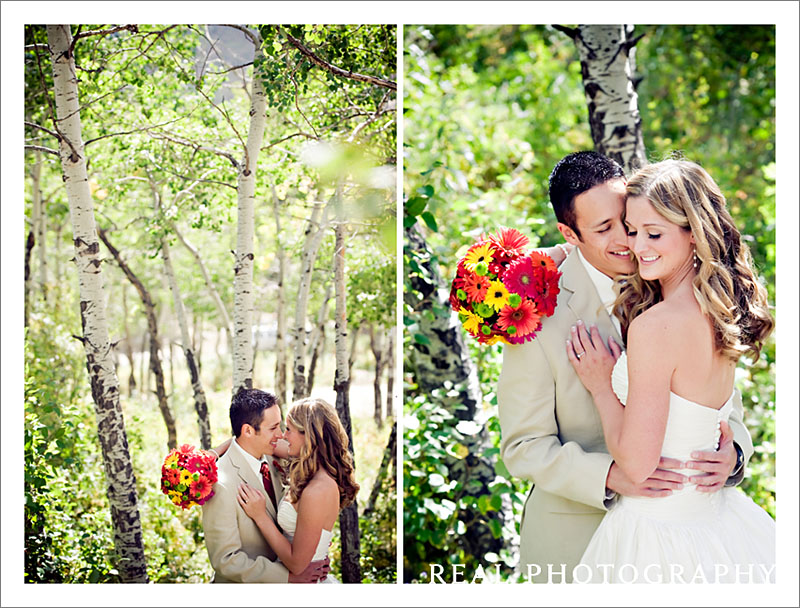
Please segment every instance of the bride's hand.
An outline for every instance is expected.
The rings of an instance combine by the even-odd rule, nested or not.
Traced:
[[[242,482],[238,489],[238,494],[237,498],[239,503],[247,515],[254,520],[266,513],[266,498],[264,493]]]
[[[609,338],[609,348],[606,348],[595,325],[591,329],[591,334],[587,331],[583,322],[579,320],[576,325],[571,328],[570,338],[566,341],[567,355],[581,381],[587,390],[594,395],[607,389],[611,391],[611,373],[614,365],[622,350],[610,336]]]

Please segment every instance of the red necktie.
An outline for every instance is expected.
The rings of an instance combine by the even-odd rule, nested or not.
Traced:
[[[270,473],[268,465],[266,461],[261,463],[261,471],[264,487],[268,495],[272,502],[274,508],[277,509],[277,503],[275,493],[271,479]]]

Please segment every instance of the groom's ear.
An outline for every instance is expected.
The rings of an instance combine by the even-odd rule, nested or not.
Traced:
[[[559,231],[567,242],[577,247],[581,242],[573,229],[564,223],[558,222],[557,227]]]

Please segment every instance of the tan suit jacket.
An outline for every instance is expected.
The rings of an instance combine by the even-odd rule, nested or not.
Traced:
[[[254,521],[244,511],[237,501],[238,486],[243,482],[263,491],[263,482],[261,476],[255,472],[239,450],[231,446],[218,462],[218,480],[214,487],[215,496],[203,506],[203,523],[207,550],[215,574],[213,583],[287,583],[289,572],[277,559],[275,552],[266,541]],[[271,477],[277,500],[281,499],[284,492],[278,475],[273,473]],[[268,513],[275,521],[277,516],[271,501],[267,497],[266,507]]]
[[[526,501],[520,529],[520,569],[522,574],[541,572],[533,581],[548,582],[548,566],[554,573],[551,582],[571,581],[572,570],[579,561],[595,530],[613,500],[606,500],[606,479],[612,460],[605,444],[601,421],[590,394],[581,383],[566,355],[566,343],[571,327],[579,318],[589,326],[596,324],[605,342],[611,335],[621,345],[622,340],[577,254],[574,250],[561,266],[560,292],[554,315],[543,321],[541,330],[535,339],[522,345],[504,346],[504,359],[497,390],[499,417],[502,432],[501,457],[511,474],[535,483]],[[730,423],[736,438],[747,459],[752,453],[752,442],[742,422],[741,398],[737,398]]]

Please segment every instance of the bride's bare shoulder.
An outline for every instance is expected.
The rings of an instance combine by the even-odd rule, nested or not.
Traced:
[[[693,333],[688,329],[705,321],[701,312],[697,308],[685,305],[681,302],[662,301],[654,305],[635,318],[631,323],[628,333],[628,339],[640,339],[645,341],[658,340],[658,343],[664,345],[670,342],[670,338],[680,338],[684,341],[688,334]]]
[[[312,478],[304,490],[302,496],[306,496],[307,492],[310,497],[317,498],[317,499],[335,493],[338,497],[338,486],[333,477],[323,470],[319,470]]]

